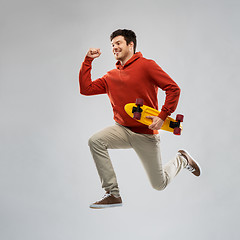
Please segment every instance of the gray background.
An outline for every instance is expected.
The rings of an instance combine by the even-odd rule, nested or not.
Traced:
[[[239,239],[239,161],[239,116],[239,33],[239,1],[230,0],[182,1],[177,0],[119,1],[101,1],[53,0],[33,1],[1,0],[0,11],[1,40],[0,59],[1,63],[0,84],[0,110],[0,240],[47,240],[140,239],[196,239],[229,239],[234,240]],[[186,148],[198,161],[201,165],[203,173],[200,179],[183,170],[166,190],[159,192],[152,189],[138,158],[132,150],[114,150],[110,152],[120,185],[125,207],[105,210],[90,210],[87,205],[103,196],[98,176],[87,145],[88,138],[96,131],[113,124],[111,106],[106,95],[86,97],[79,94],[78,77],[79,68],[89,47],[99,47],[102,51],[101,57],[94,61],[92,75],[95,80],[116,66],[111,50],[109,35],[118,28],[129,28],[136,32],[138,39],[137,50],[142,52],[145,57],[153,59],[180,85],[182,92],[176,113],[183,113],[185,117],[183,136],[179,137],[166,132],[161,132],[161,143],[163,162],[170,160],[179,148]],[[164,94],[160,91],[159,98],[160,106],[164,98]]]

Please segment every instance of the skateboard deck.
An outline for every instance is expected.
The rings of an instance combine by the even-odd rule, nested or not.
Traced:
[[[145,117],[148,116],[158,116],[160,113],[160,111],[145,105],[143,105],[143,101],[142,99],[138,99],[137,98],[136,103],[130,103],[126,104],[124,108],[127,114],[139,122],[146,125],[151,125],[152,123],[152,119],[149,119]],[[162,130],[168,131],[173,133],[176,135],[181,135],[181,132],[183,128],[181,122],[183,122],[183,115],[179,114],[175,118],[177,119],[170,118],[172,117],[167,117],[161,129]]]

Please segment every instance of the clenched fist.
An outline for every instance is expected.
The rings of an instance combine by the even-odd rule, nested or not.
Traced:
[[[87,56],[92,58],[96,58],[100,56],[101,54],[100,49],[98,48],[90,48],[88,52],[87,51]]]

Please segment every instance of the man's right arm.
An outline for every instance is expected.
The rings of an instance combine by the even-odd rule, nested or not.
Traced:
[[[95,49],[91,48],[87,53],[87,54],[83,63],[82,63],[79,75],[79,77],[80,93],[84,95],[91,95],[102,94],[106,93],[106,83],[104,79],[105,78],[100,78],[94,81],[92,81],[91,76],[92,62],[93,60],[101,55],[100,49]]]

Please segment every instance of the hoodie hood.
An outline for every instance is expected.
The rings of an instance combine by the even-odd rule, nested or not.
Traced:
[[[122,66],[120,61],[117,61],[116,66],[116,68],[120,70],[120,69],[124,69],[125,68],[131,64],[138,59],[144,56],[142,54],[141,52],[138,52],[136,53]]]

